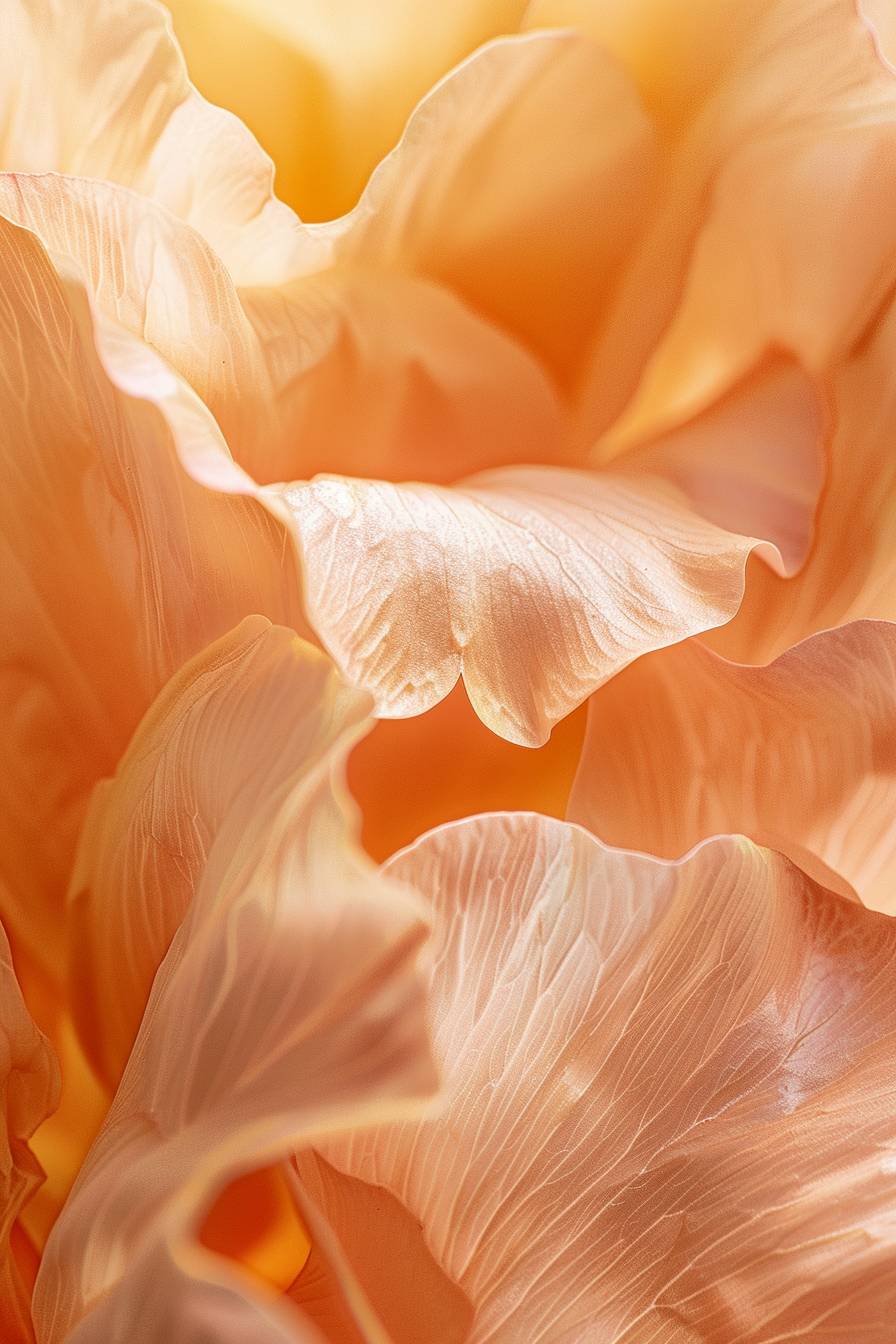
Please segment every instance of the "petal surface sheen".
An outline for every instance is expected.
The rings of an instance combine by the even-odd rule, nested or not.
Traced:
[[[896,1019],[890,972],[896,941],[893,921],[818,887],[789,861],[738,837],[712,840],[679,864],[606,848],[578,828],[530,815],[502,814],[443,827],[395,858],[385,870],[434,894],[435,946],[433,985],[436,1052],[445,1076],[445,1101],[433,1118],[330,1140],[320,1147],[333,1172],[316,1188],[325,1210],[349,1199],[358,1178],[400,1201],[421,1227],[431,1255],[474,1304],[470,1343],[520,1340],[748,1344],[821,1336],[840,1343],[888,1338],[896,1296],[892,1082]],[[371,1204],[358,1204],[369,1258],[376,1256],[377,1220]],[[394,1340],[416,1339],[412,1316]]]
[[[58,4],[51,0],[8,0],[0,24],[0,59],[5,65],[0,102],[0,165],[3,169],[33,173],[53,172],[114,181],[152,198],[202,232],[238,280],[247,283],[274,283],[299,266],[311,243],[291,211],[273,196],[273,166],[248,130],[229,113],[206,102],[189,83],[182,56],[172,36],[167,10],[155,0],[86,0],[78,4]]]
[[[854,889],[871,908],[896,910],[896,626],[880,622],[860,622],[814,636],[763,667],[731,664],[693,640],[633,665],[591,701],[586,742],[569,806],[569,818],[588,827],[607,843],[673,858],[715,833],[741,832],[786,854],[819,879],[848,893]]]
[[[473,707],[488,726],[510,740],[532,746],[547,740],[551,726],[635,657],[728,620],[741,602],[745,559],[758,541],[723,530],[694,512],[682,492],[663,478],[635,470],[632,474],[509,468],[475,477],[453,489],[325,477],[283,489],[304,560],[309,617],[346,676],[374,693],[380,715],[401,716],[422,712],[447,694],[462,671]]]
[[[435,1087],[418,956],[427,931],[423,908],[400,886],[377,873],[352,842],[353,817],[334,772],[360,727],[366,699],[339,687],[327,659],[283,629],[254,618],[201,655],[181,679],[181,728],[168,743],[165,702],[148,720],[134,755],[157,756],[156,798],[166,792],[168,836],[181,841],[185,873],[193,870],[192,897],[155,980],[135,1044],[108,1117],[45,1249],[35,1293],[35,1320],[40,1344],[57,1344],[98,1306],[102,1323],[115,1302],[117,1334],[140,1321],[140,1286],[153,1274],[146,1264],[164,1264],[163,1281],[176,1279],[185,1239],[198,1266],[199,1281],[182,1294],[186,1319],[212,1311],[219,1293],[214,1273],[205,1281],[194,1234],[202,1214],[228,1179],[276,1160],[331,1129],[414,1112]],[[199,752],[213,731],[221,735],[216,787],[209,793],[209,763]],[[152,808],[137,805],[126,840],[136,854]],[[146,851],[147,907],[165,857]],[[292,679],[291,725],[284,745],[285,681]],[[265,734],[266,760],[251,725]],[[171,899],[160,914],[175,925]],[[216,844],[202,835],[218,821]],[[134,882],[141,874],[135,858],[130,869]],[[253,739],[253,758],[240,759]],[[164,1323],[165,1300],[154,1307]],[[150,1340],[163,1339],[161,1322]]]
[[[57,1105],[60,1081],[58,1065],[50,1045],[35,1025],[27,1009],[18,984],[6,935],[0,924],[0,1331],[7,1344],[29,1344],[33,1339],[29,1302],[34,1252],[16,1219],[43,1179],[43,1171],[28,1145],[33,1133]]]

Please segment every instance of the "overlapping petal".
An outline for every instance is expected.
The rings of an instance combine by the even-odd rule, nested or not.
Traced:
[[[443,827],[395,858],[385,870],[433,893],[435,931],[434,1020],[447,1097],[438,1116],[329,1141],[320,1150],[330,1166],[315,1180],[315,1157],[299,1163],[310,1188],[337,1222],[359,1179],[385,1200],[396,1199],[421,1227],[428,1251],[475,1308],[470,1341],[572,1341],[596,1334],[603,1340],[767,1344],[823,1331],[826,1340],[886,1339],[896,1299],[892,1085],[896,1016],[890,974],[896,941],[894,922],[819,887],[788,861],[741,838],[713,839],[679,864],[609,849],[576,827],[538,817],[504,814]],[[378,1212],[372,1195],[355,1206],[367,1236],[351,1238],[359,1278],[375,1297]],[[412,1315],[391,1326],[396,1341],[418,1339]]]
[[[588,827],[608,843],[674,858],[714,833],[742,832],[786,854],[822,881],[859,894],[870,907],[894,911],[896,902],[896,626],[880,622],[859,622],[809,638],[766,667],[731,664],[694,641],[636,663],[591,701],[585,746],[569,807],[569,818]]]
[[[818,373],[848,352],[896,279],[887,199],[892,195],[896,140],[896,84],[853,0],[729,0],[714,4],[636,0],[632,5],[574,6],[580,22],[617,52],[667,136],[666,189],[634,251],[611,318],[599,338],[583,413],[592,434],[608,430],[638,378],[637,394],[603,445],[602,456],[697,413],[774,351],[784,350]],[[551,0],[535,9],[542,22],[551,13]],[[613,355],[621,348],[630,351],[627,369]]]
[[[295,626],[302,621],[294,564],[282,530],[259,503],[205,489],[186,474],[177,451],[210,455],[232,467],[214,422],[205,407],[152,351],[117,325],[92,316],[79,282],[55,266],[34,234],[0,218],[0,313],[4,406],[0,439],[2,458],[3,615],[3,878],[11,902],[3,909],[14,944],[19,938],[55,976],[61,972],[64,934],[62,905],[75,840],[89,791],[97,779],[112,773],[133,729],[157,690],[198,648],[257,609]]]
[[[7,171],[56,172],[117,182],[159,202],[202,232],[237,278],[246,283],[275,283],[302,265],[310,240],[290,210],[273,196],[273,165],[238,118],[202,99],[188,81],[183,58],[172,36],[167,10],[156,0],[89,0],[77,5],[41,0],[8,0],[2,18],[0,120],[0,167]]]
[[[140,1284],[164,1261],[163,1282],[177,1277],[183,1238],[228,1179],[280,1157],[330,1129],[412,1111],[434,1088],[418,954],[427,930],[422,907],[396,883],[377,875],[352,842],[352,818],[335,772],[359,728],[367,699],[340,687],[328,661],[284,629],[253,619],[201,655],[146,723],[122,774],[96,808],[109,808],[109,828],[95,813],[84,839],[85,859],[111,881],[102,895],[133,906],[137,921],[157,917],[174,938],[154,982],[136,1042],[109,1115],[44,1252],[35,1295],[35,1319],[41,1344],[61,1340],[131,1273],[136,1277],[111,1300],[135,1329],[141,1312]],[[183,1295],[186,1313],[208,1313],[218,1285],[233,1278],[223,1271]],[[167,867],[180,889],[158,912],[152,907]],[[112,887],[112,877],[146,882],[145,892]],[[219,738],[214,763],[202,751],[214,734]],[[130,829],[124,836],[111,823],[116,814]],[[190,1252],[203,1279],[203,1253]],[[164,852],[166,835],[183,857]],[[138,791],[125,818],[127,789]],[[95,975],[109,975],[108,961],[99,962]],[[132,937],[120,947],[124,958],[136,943]]]
[[[22,1209],[44,1177],[43,1173],[28,1144],[32,1134],[57,1104],[59,1089],[59,1069],[51,1048],[34,1023],[26,1007],[16,978],[6,934],[0,925],[0,1331],[7,1344],[28,1344],[33,1338],[29,1307],[30,1282],[34,1273],[35,1252],[17,1221]]]

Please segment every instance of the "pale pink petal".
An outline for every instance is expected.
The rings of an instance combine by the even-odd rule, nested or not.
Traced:
[[[848,893],[854,888],[868,906],[896,910],[896,625],[862,621],[806,640],[764,668],[728,663],[694,640],[637,662],[591,700],[587,738],[567,814],[609,843],[674,858],[715,833],[739,832],[783,852],[821,880]]]
[[[449,692],[462,671],[471,703],[486,724],[506,738],[532,746],[545,742],[552,725],[634,658],[730,619],[742,599],[744,565],[757,540],[723,530],[697,513],[679,488],[636,467],[631,474],[509,468],[475,477],[453,489],[326,477],[284,489],[304,563],[309,617],[347,678],[370,689],[383,716],[405,716],[426,710]]]
[[[0,1332],[5,1344],[27,1344],[33,1337],[29,1308],[29,1287],[20,1272],[15,1238],[22,1235],[15,1221],[43,1179],[43,1172],[28,1144],[36,1129],[57,1105],[60,1084],[58,1064],[48,1042],[35,1025],[25,1005],[15,974],[6,934],[0,924]]]
[[[328,1140],[320,1150],[335,1169],[389,1192],[421,1226],[429,1251],[475,1306],[470,1344],[654,1341],[664,1344],[779,1344],[784,1339],[887,1340],[896,1303],[896,1124],[892,1103],[896,1008],[891,986],[896,923],[820,888],[787,860],[740,838],[713,839],[679,864],[608,849],[578,828],[530,815],[503,814],[442,827],[390,862],[385,871],[433,893],[435,926],[434,1021],[446,1097],[433,1118]],[[366,1204],[366,1248],[377,1247],[377,1217]],[[397,1344],[415,1339],[413,1317],[391,1333]]]
[[[208,492],[185,473],[176,451],[227,458],[214,422],[201,403],[147,347],[108,322],[95,327],[81,285],[55,269],[35,235],[0,218],[0,348],[2,352],[4,413],[0,425],[0,565],[4,574],[0,621],[8,634],[0,697],[2,724],[1,888],[10,898],[2,910],[12,933],[56,976],[62,971],[63,903],[76,833],[92,784],[113,771],[135,725],[158,689],[189,656],[250,612],[261,611],[288,624],[301,623],[295,567],[284,531],[257,502]]]
[[[631,4],[593,5],[583,22],[616,53],[665,130],[664,190],[637,245],[595,352],[584,410],[589,438],[606,429],[624,404],[647,361],[634,401],[609,436],[606,452],[684,420],[706,405],[773,350],[785,350],[814,370],[825,369],[858,338],[895,279],[889,205],[896,180],[896,80],[881,60],[854,0],[731,0],[693,4],[688,0],[632,0]],[[542,22],[550,17],[551,0],[539,6]]]
[[[163,704],[152,712],[126,771],[135,787],[156,789],[148,808],[131,811],[132,838],[92,817],[84,849],[132,846],[131,888],[115,894],[151,918],[166,836],[178,842],[191,876],[159,913],[174,938],[155,980],[135,1045],[107,1119],[45,1249],[35,1294],[35,1319],[42,1344],[60,1341],[165,1232],[180,1207],[192,1226],[227,1180],[277,1159],[328,1130],[414,1112],[434,1086],[418,954],[427,932],[423,910],[400,886],[377,874],[352,840],[355,818],[339,781],[340,761],[359,732],[367,698],[342,688],[324,657],[283,629],[254,620],[202,654],[181,680],[181,729],[169,744],[170,709]],[[151,784],[139,778],[139,754],[153,749],[157,773]],[[155,856],[148,844],[157,826],[161,844]],[[112,975],[108,958],[95,968],[96,976]],[[205,749],[217,737],[213,762]]]
[[[315,246],[290,210],[273,197],[273,166],[248,130],[233,115],[203,100],[190,85],[182,57],[172,35],[167,10],[155,0],[95,0],[58,4],[45,0],[9,0],[0,19],[0,87],[0,164],[7,170],[41,173],[50,171],[111,180],[150,196],[202,232],[239,281],[272,284],[302,265]]]

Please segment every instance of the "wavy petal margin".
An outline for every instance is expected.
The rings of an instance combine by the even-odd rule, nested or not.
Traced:
[[[892,1103],[896,1007],[891,985],[896,923],[819,887],[787,860],[740,838],[716,838],[676,864],[607,848],[577,827],[531,815],[500,814],[437,829],[386,865],[385,872],[433,894],[435,954],[432,989],[436,1053],[444,1073],[445,1100],[437,1116],[332,1140],[320,1146],[330,1170],[314,1191],[337,1222],[359,1179],[419,1223],[428,1253],[464,1293],[475,1312],[469,1344],[582,1340],[769,1344],[818,1332],[838,1344],[887,1338],[896,1301],[896,1123]],[[380,1217],[370,1197],[354,1204],[364,1235],[355,1235],[356,1271],[378,1307],[374,1274]],[[416,1338],[412,1316],[390,1330],[398,1344]]]
[[[256,618],[202,654],[148,719],[117,784],[97,805],[120,815],[126,788],[147,789],[167,810],[166,833],[183,837],[192,893],[185,910],[169,899],[159,914],[174,938],[155,979],[134,1047],[109,1115],[45,1248],[35,1292],[34,1313],[40,1344],[57,1344],[94,1310],[132,1312],[131,1329],[143,1321],[139,1287],[152,1264],[164,1264],[163,1283],[184,1266],[181,1246],[221,1188],[235,1176],[262,1166],[335,1129],[414,1112],[435,1088],[418,955],[428,933],[425,912],[407,890],[376,872],[353,842],[354,817],[338,779],[343,757],[361,730],[366,698],[340,688],[328,661],[289,632]],[[164,862],[176,873],[178,857],[154,852],[146,824],[154,803],[133,798],[128,836],[94,818],[84,842],[100,873],[130,847],[134,880],[146,875],[146,892],[108,888],[103,910],[116,898],[145,918]],[[215,1274],[181,1290],[186,1321],[213,1309]],[[162,1297],[155,1304],[160,1340],[168,1305]],[[219,739],[214,762],[202,751],[211,733]],[[284,762],[276,760],[285,743],[282,717],[290,717]],[[197,1249],[189,1253],[200,1269],[206,1257]],[[170,739],[172,711],[182,727]],[[154,760],[157,778],[141,778]],[[95,973],[111,974],[105,961]]]
[[[632,666],[591,701],[587,735],[567,814],[609,843],[674,858],[712,834],[738,832],[786,854],[822,882],[859,897],[869,907],[896,913],[896,626],[882,622],[858,622],[809,638],[765,667],[730,664],[694,640]]]

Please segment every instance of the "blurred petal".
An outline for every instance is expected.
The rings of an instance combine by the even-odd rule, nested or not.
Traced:
[[[261,483],[307,478],[322,472],[447,483],[484,468],[518,462],[562,460],[566,449],[566,415],[559,396],[539,362],[511,336],[498,329],[445,288],[423,276],[336,268],[279,289],[244,293],[245,310],[260,340],[276,416],[276,434],[256,435],[252,452],[237,451],[241,461]]]
[[[693,640],[635,663],[591,701],[586,743],[569,808],[569,818],[588,827],[607,843],[674,858],[715,833],[740,832],[789,856],[818,879],[849,893],[854,889],[870,907],[896,911],[896,625],[862,621],[810,638],[764,668],[728,663]]]
[[[640,367],[648,360],[637,394],[608,441],[608,451],[673,425],[702,409],[775,348],[794,355],[812,370],[824,369],[854,342],[895,279],[889,203],[896,183],[896,80],[882,62],[852,0],[734,0],[695,4],[686,0],[634,0],[630,4],[590,5],[586,26],[614,50],[664,129],[667,148],[666,189],[638,246],[595,353],[586,405],[587,439],[606,428],[632,391]]]
[[[309,617],[347,678],[373,692],[380,715],[405,716],[422,712],[448,694],[461,672],[475,710],[490,728],[513,741],[532,746],[546,742],[551,726],[635,657],[730,619],[742,599],[744,563],[756,540],[722,530],[693,511],[683,493],[662,479],[639,472],[590,474],[546,469],[506,469],[478,476],[454,489],[324,477],[284,489],[304,561]]]
[[[163,701],[147,720],[126,771],[150,767],[136,758],[155,743],[157,775],[133,783],[155,789],[155,807],[168,806],[167,837],[180,847],[167,861],[173,875],[180,861],[192,875],[191,893],[180,887],[180,912],[168,895],[161,915],[174,939],[155,979],[134,1047],[107,1120],[45,1249],[35,1294],[35,1319],[42,1344],[60,1341],[130,1271],[141,1274],[141,1256],[196,1222],[228,1179],[279,1158],[332,1128],[413,1112],[435,1086],[417,957],[427,931],[423,915],[410,894],[373,870],[352,842],[353,816],[334,772],[360,729],[366,698],[340,687],[327,660],[288,631],[255,618],[203,653],[181,679],[180,729],[169,745],[170,707]],[[118,897],[155,916],[151,903],[164,872],[164,834],[157,853],[142,847],[148,881],[145,894],[119,890]],[[139,834],[117,840],[123,850],[132,845],[131,882],[141,879]],[[156,817],[136,799],[130,825],[143,831]],[[109,841],[93,816],[84,847]],[[217,736],[214,784],[202,750]],[[123,1289],[134,1311],[139,1313],[137,1294]],[[108,959],[96,971],[109,975]]]
[[[762,565],[750,567],[744,605],[732,624],[712,636],[713,648],[730,658],[745,662],[766,663],[810,634],[854,620],[868,617],[896,620],[896,403],[893,369],[896,358],[896,306],[891,301],[864,341],[832,380],[831,417],[833,429],[828,447],[829,477],[817,518],[816,543],[803,572],[785,584]]]
[[[37,1029],[25,1005],[15,974],[6,934],[0,924],[0,1138],[0,1332],[6,1344],[26,1344],[34,1338],[29,1309],[29,1285],[21,1266],[29,1247],[16,1223],[21,1211],[43,1179],[43,1172],[28,1144],[35,1131],[56,1106],[60,1085],[58,1064],[46,1039]]]
[[[204,234],[238,281],[270,284],[294,271],[312,244],[291,211],[273,197],[273,167],[248,130],[229,113],[204,101],[189,84],[182,56],[172,36],[167,10],[155,0],[84,0],[77,4],[48,4],[43,0],[8,0],[0,20],[0,70],[0,163],[4,169],[34,173],[53,171],[114,181],[150,196]]]
[[[478,52],[435,88],[416,110],[398,147],[379,166],[337,245],[337,255],[370,265],[409,268],[442,282],[497,325],[513,333],[539,355],[560,383],[570,387],[653,187],[654,147],[650,126],[629,80],[595,42],[572,33],[550,33],[503,39]]]
[[[329,219],[354,206],[372,169],[394,145],[414,104],[453,66],[481,43],[516,27],[527,0],[454,0],[450,5],[422,8],[413,0],[387,0],[372,11],[366,0],[342,0],[324,5],[317,0],[199,0],[171,0],[170,9],[194,79],[207,97],[232,109],[252,128],[276,161],[278,193],[308,219]]]
[[[501,809],[534,811],[563,818],[581,752],[587,717],[587,702],[554,726],[549,740],[543,747],[525,751],[495,734],[483,724],[472,707],[461,682],[444,700],[423,714],[407,719],[379,720],[370,734],[355,746],[349,761],[349,784],[363,816],[363,841],[367,852],[380,862],[433,827],[474,813]],[[401,789],[384,788],[383,780],[401,780]]]
[[[0,891],[11,933],[56,977],[64,970],[64,901],[77,828],[93,783],[112,772],[131,733],[156,691],[188,657],[247,613],[260,610],[291,625],[301,622],[294,562],[283,530],[256,501],[210,493],[184,473],[177,452],[198,458],[206,440],[226,459],[215,423],[195,397],[148,348],[106,321],[92,320],[81,286],[56,270],[34,235],[0,218],[0,349],[2,353],[4,413],[0,427],[0,529],[4,576],[0,622],[6,633],[2,672],[2,808]]]
[[[737,837],[711,841],[677,865],[606,848],[577,828],[533,816],[505,814],[444,826],[395,859],[385,871],[433,893],[436,948],[433,981],[436,1050],[445,1074],[445,1101],[434,1118],[328,1140],[320,1151],[345,1176],[341,1198],[358,1178],[400,1202],[421,1227],[429,1252],[476,1308],[470,1343],[585,1339],[764,1344],[823,1333],[826,1340],[887,1339],[896,1300],[896,1125],[892,1105],[896,1010],[891,982],[896,923],[821,889],[786,860]],[[377,1217],[368,1201],[364,1257],[378,1255]],[[416,1339],[413,1317],[391,1333],[397,1344]],[[323,1184],[324,1214],[335,1199]]]

